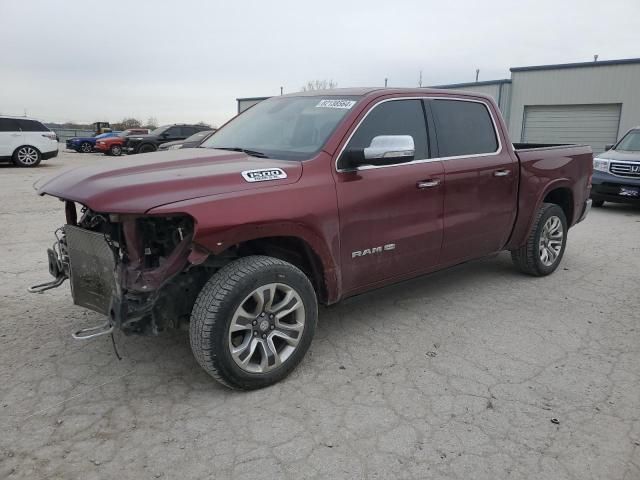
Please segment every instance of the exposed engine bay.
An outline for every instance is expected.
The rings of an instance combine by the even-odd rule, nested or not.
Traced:
[[[29,291],[38,292],[57,287],[69,278],[74,303],[105,315],[107,319],[105,325],[75,333],[75,338],[88,338],[110,332],[116,327],[127,334],[156,334],[168,328],[177,328],[189,318],[191,308],[200,289],[212,272],[211,267],[188,262],[193,245],[194,222],[190,216],[180,215],[166,217],[96,213],[86,207],[81,207],[79,220],[75,203],[67,200],[65,206],[67,224],[55,231],[56,241],[48,252],[50,273],[56,278],[52,282],[32,287]],[[203,262],[207,255],[200,255]]]

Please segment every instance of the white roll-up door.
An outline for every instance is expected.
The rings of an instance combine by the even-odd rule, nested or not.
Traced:
[[[615,143],[617,139],[621,108],[621,104],[590,104],[588,105],[559,105],[537,106],[525,106],[522,141],[528,143],[570,143],[591,145],[595,154],[603,152],[605,144]]]

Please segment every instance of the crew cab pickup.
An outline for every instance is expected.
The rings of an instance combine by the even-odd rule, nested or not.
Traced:
[[[587,215],[593,163],[591,147],[572,145],[512,145],[497,105],[491,98],[477,94],[425,89],[344,89],[279,96],[264,101],[229,121],[198,148],[145,154],[67,171],[37,185],[37,192],[65,200],[66,219],[48,256],[53,282],[32,287],[36,293],[70,280],[74,304],[105,314],[105,324],[76,332],[75,338],[89,338],[119,329],[128,334],[153,334],[188,323],[191,346],[197,361],[210,375],[231,388],[248,389],[264,387],[282,379],[300,362],[311,342],[316,327],[318,303],[329,304],[369,290],[505,250],[510,251],[517,269],[534,276],[548,275],[557,268],[565,252],[568,230]]]

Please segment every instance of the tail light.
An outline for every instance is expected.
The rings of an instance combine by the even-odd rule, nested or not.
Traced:
[[[42,136],[49,139],[58,141],[58,139],[57,134],[53,132],[48,132],[50,133],[43,133]]]

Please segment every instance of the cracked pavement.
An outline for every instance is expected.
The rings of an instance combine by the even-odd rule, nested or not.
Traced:
[[[320,311],[318,330],[308,355],[290,377],[273,387],[248,393],[227,390],[203,372],[192,357],[186,331],[151,338],[115,336],[123,360],[116,360],[109,337],[84,342],[72,340],[71,331],[101,322],[100,316],[72,305],[68,284],[43,294],[27,294],[26,287],[49,279],[45,249],[53,242],[52,231],[64,222],[63,206],[57,199],[35,196],[31,184],[40,177],[86,163],[118,161],[111,157],[64,152],[35,170],[0,165],[0,407],[0,478],[123,479],[287,478],[456,479],[640,479],[640,333],[638,283],[640,276],[640,208],[609,204],[593,210],[585,222],[569,231],[568,248],[558,272],[546,278],[531,278],[515,272],[506,253],[354,298]]]

